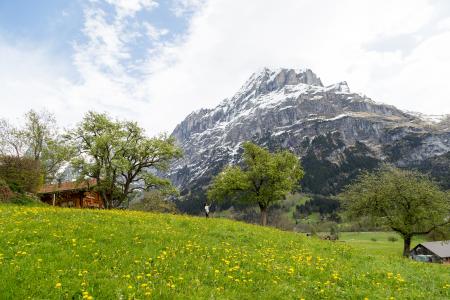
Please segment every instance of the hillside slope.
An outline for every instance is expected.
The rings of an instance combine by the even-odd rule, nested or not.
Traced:
[[[307,238],[297,234],[225,220],[124,211],[102,211],[53,208],[26,208],[0,205],[0,299],[7,299],[128,299],[302,299],[390,299],[448,299],[450,295],[450,276],[448,266],[418,263],[394,257],[380,258],[369,256],[342,243],[336,243]]]
[[[423,115],[405,112],[394,107],[376,102],[364,95],[352,92],[345,81],[325,87],[319,78],[309,69],[265,69],[254,74],[249,79],[235,95],[222,101],[218,106],[212,109],[204,109],[191,113],[175,129],[172,134],[184,151],[185,156],[172,165],[170,178],[180,189],[185,197],[192,202],[191,207],[187,204],[183,207],[186,211],[195,210],[195,203],[203,203],[204,189],[210,181],[226,164],[237,163],[240,159],[242,142],[249,140],[273,150],[282,148],[291,150],[301,158],[306,172],[302,183],[303,191],[318,194],[335,194],[362,170],[375,168],[382,162],[389,162],[401,167],[418,168],[425,172],[431,171],[435,178],[441,182],[444,188],[450,188],[450,184],[447,180],[450,163],[448,156],[450,149],[450,123],[445,119],[438,123],[434,123]]]

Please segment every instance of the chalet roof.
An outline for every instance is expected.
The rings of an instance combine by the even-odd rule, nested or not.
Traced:
[[[445,258],[450,257],[450,241],[436,241],[434,242],[425,242],[418,245],[418,246],[421,245],[440,257]]]
[[[38,192],[38,194],[42,194],[60,192],[66,191],[83,190],[89,189],[91,187],[95,186],[97,182],[96,179],[85,180],[87,181],[77,182],[78,181],[70,182],[66,182],[55,184],[49,184],[42,186]]]

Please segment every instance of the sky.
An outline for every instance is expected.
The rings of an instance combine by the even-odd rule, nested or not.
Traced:
[[[346,80],[352,91],[362,93],[376,101],[393,105],[401,109],[429,114],[450,114],[450,1],[442,0],[220,0],[0,0],[0,117],[19,123],[22,115],[30,109],[51,111],[63,127],[73,127],[89,109],[107,113],[117,118],[137,121],[151,136],[163,132],[170,133],[190,112],[202,108],[212,108],[224,99],[233,95],[251,74],[263,68],[311,68],[326,85]]]

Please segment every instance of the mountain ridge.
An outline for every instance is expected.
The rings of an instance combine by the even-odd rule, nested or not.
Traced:
[[[311,69],[271,69],[265,68],[259,72],[255,72],[231,98],[226,98],[213,108],[198,110],[188,115],[174,130],[172,134],[185,153],[185,157],[175,162],[169,177],[181,190],[183,196],[191,197],[193,191],[199,198],[204,199],[204,189],[210,181],[225,165],[238,163],[240,158],[240,146],[243,141],[249,140],[272,149],[289,149],[301,157],[307,174],[302,184],[310,193],[333,194],[339,192],[342,186],[362,170],[374,168],[383,162],[389,162],[401,167],[417,166],[428,160],[444,155],[450,151],[450,129],[445,118],[440,122],[429,120],[422,115],[402,111],[394,106],[378,103],[363,94],[352,92],[345,81],[325,86],[317,75]],[[339,175],[349,179],[337,184]],[[308,173],[315,178],[308,178]],[[322,174],[314,174],[321,170]]]

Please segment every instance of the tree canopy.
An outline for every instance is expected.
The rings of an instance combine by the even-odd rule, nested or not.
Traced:
[[[404,240],[403,256],[409,256],[411,240],[413,236],[437,232],[444,234],[448,233],[450,224],[450,198],[448,193],[441,191],[437,185],[426,176],[415,171],[402,170],[389,166],[384,166],[380,169],[371,173],[366,172],[359,176],[351,185],[347,186],[341,196],[343,204],[350,218],[368,217],[373,221],[381,222],[402,236]]]
[[[258,204],[261,212],[261,225],[267,225],[267,209],[271,204],[284,198],[286,194],[292,191],[299,184],[299,180],[303,177],[303,172],[298,158],[292,153],[286,150],[273,153],[250,142],[243,143],[244,152],[243,156],[242,167],[236,166],[228,166],[214,178],[211,186],[208,191],[208,199],[211,201],[222,201],[226,199],[235,200],[254,204]]]
[[[97,183],[96,189],[100,192],[108,208],[121,206],[134,191],[139,190],[159,189],[167,193],[176,192],[169,180],[158,177],[156,172],[167,170],[170,160],[181,157],[182,151],[176,146],[173,138],[162,135],[151,138],[147,137],[143,129],[133,122],[114,120],[107,115],[93,112],[89,112],[75,129],[69,133],[68,138],[78,150],[78,155],[72,161],[72,165],[79,174],[80,180],[88,177],[96,179]]]

